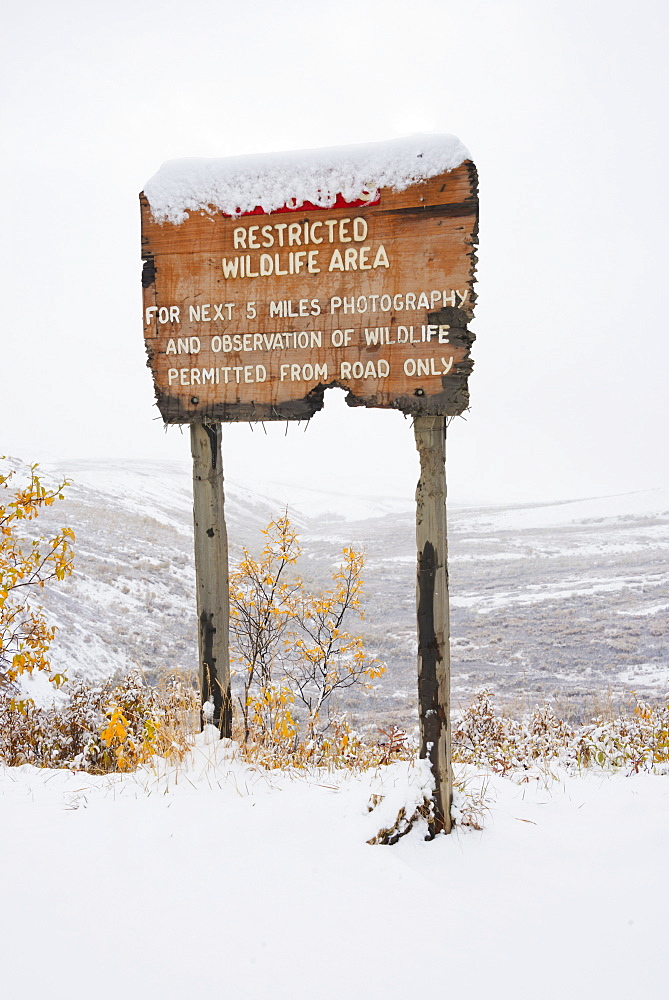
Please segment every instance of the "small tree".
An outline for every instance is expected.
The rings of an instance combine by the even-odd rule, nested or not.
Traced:
[[[296,533],[285,515],[270,523],[263,533],[267,540],[258,561],[244,549],[243,559],[230,577],[230,628],[232,652],[243,669],[243,695],[239,699],[246,743],[251,730],[262,733],[264,738],[286,740],[297,736],[298,728],[290,707],[297,701],[306,710],[308,737],[314,737],[324,704],[335,692],[380,676],[385,666],[365,654],[362,637],[345,630],[345,623],[352,613],[362,617],[361,606],[363,554],[344,548],[344,560],[333,575],[332,587],[320,595],[307,594],[299,577],[288,578],[289,568],[296,563],[301,553]]]
[[[378,677],[384,672],[385,666],[366,654],[361,636],[352,634],[344,629],[345,620],[352,612],[362,619],[361,599],[363,580],[364,555],[346,547],[343,551],[344,560],[334,574],[332,588],[317,596],[302,594],[294,616],[296,628],[288,640],[293,642],[297,656],[289,660],[286,670],[286,674],[297,697],[307,709],[309,735],[313,736],[324,704],[335,692]]]
[[[267,538],[258,561],[244,548],[242,561],[230,577],[230,633],[233,650],[244,669],[243,697],[239,699],[244,728],[244,741],[248,740],[251,717],[257,723],[261,721],[267,731],[272,732],[277,724],[274,718],[275,700],[272,696],[274,664],[282,649],[282,640],[295,614],[296,599],[303,587],[299,579],[289,581],[286,577],[287,568],[295,564],[301,552],[295,533],[286,514],[281,518],[274,520],[261,533]]]
[[[22,486],[13,483],[15,472],[0,473],[0,686],[11,687],[20,675],[40,671],[48,673],[50,680],[58,684],[65,678],[59,674],[51,674],[48,651],[57,629],[48,625],[42,610],[31,602],[30,595],[50,581],[63,579],[72,572],[73,556],[71,545],[75,535],[70,528],[64,528],[52,537],[23,538],[20,533],[21,522],[35,520],[44,508],[63,498],[63,490],[68,484],[66,480],[51,489],[44,486],[37,473],[38,465],[32,465],[29,471],[28,481]]]

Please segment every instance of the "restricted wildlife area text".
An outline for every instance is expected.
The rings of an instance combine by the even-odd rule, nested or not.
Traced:
[[[466,326],[473,316],[477,205],[476,170],[467,163],[401,189],[380,188],[371,201],[319,209],[286,204],[286,210],[235,217],[211,211],[191,212],[179,223],[157,223],[145,198],[141,195],[145,341],[159,405],[165,421],[306,419],[323,406],[323,389],[337,384],[347,390],[350,405],[399,408],[405,413],[460,414],[468,405],[467,380],[472,369],[470,351],[474,336]]]

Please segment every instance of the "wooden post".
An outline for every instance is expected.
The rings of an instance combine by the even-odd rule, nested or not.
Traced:
[[[228,641],[229,619],[228,561],[227,533],[224,515],[224,502],[221,433],[221,423],[191,423],[191,450],[193,459],[194,533],[198,627],[199,669],[202,703],[211,699],[214,705],[213,724],[219,728],[221,736],[230,738],[232,718]]]
[[[445,457],[446,420],[445,416],[417,416],[414,421],[416,445],[419,452],[421,471],[416,493],[418,673],[418,694],[421,740],[420,757],[429,759],[435,782],[434,805],[434,820],[430,827],[431,836],[440,832],[449,833],[451,829],[452,781],[450,710],[450,666]]]

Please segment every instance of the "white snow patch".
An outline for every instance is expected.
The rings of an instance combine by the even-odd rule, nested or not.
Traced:
[[[481,614],[491,613],[502,608],[521,605],[531,605],[549,601],[560,601],[582,597],[590,597],[596,594],[613,593],[642,590],[650,581],[665,586],[669,581],[669,576],[657,574],[652,577],[644,576],[614,579],[587,577],[560,580],[553,586],[542,584],[529,584],[524,587],[520,584],[512,591],[498,590],[494,593],[481,592],[450,596],[451,607],[475,608]]]
[[[669,611],[669,604],[663,603],[649,607],[630,610],[621,610],[617,612],[620,615],[635,617],[644,617],[657,615]]]
[[[579,523],[596,527],[601,523],[640,517],[666,517],[669,512],[669,490],[656,488],[631,493],[543,503],[502,506],[484,505],[450,505],[451,511],[466,519],[467,531],[521,531],[568,526]]]
[[[331,208],[339,194],[347,201],[356,201],[366,195],[372,199],[380,188],[389,187],[397,191],[460,166],[470,155],[457,137],[446,134],[418,134],[389,141],[341,147],[211,159],[189,158],[167,161],[145,185],[144,191],[156,221],[179,224],[185,221],[189,212],[218,210],[229,216],[238,216],[260,207],[267,214],[288,205],[298,207],[305,202],[324,208]]]
[[[647,687],[658,687],[665,688],[669,683],[669,666],[655,663],[646,663],[636,665],[624,671],[618,672],[618,680],[629,685],[643,685]]]
[[[482,833],[460,831],[427,844],[418,829],[393,847],[369,847],[365,841],[401,802],[408,808],[421,792],[422,772],[404,763],[362,774],[264,772],[239,762],[227,740],[208,744],[203,739],[180,768],[156,765],[131,775],[98,776],[29,767],[0,768],[0,882],[4,899],[0,916],[5,994],[23,1000],[67,1000],[94,992],[97,1000],[118,998],[120,968],[128,995],[175,1000],[211,993],[250,1000],[271,995],[274,1000],[417,997],[435,994],[435,955],[448,960],[448,991],[456,996],[510,998],[658,998],[666,994],[666,901],[669,890],[666,839],[669,780],[652,774],[557,773],[558,780],[514,782],[492,774],[487,780],[487,809]],[[387,796],[368,813],[370,794]],[[36,912],[43,932],[36,938]]]
[[[347,522],[364,520],[389,514],[413,512],[415,505],[413,496],[400,496],[359,494],[343,491],[321,490],[300,484],[273,480],[266,480],[254,475],[252,482],[255,491],[267,497],[271,497],[274,503],[307,517],[319,517],[327,515],[342,519]],[[235,482],[231,483],[238,489],[242,488]]]

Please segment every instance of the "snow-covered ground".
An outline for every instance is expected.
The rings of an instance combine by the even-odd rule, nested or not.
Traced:
[[[403,802],[414,803],[425,782],[421,770],[403,762],[358,776],[316,772],[310,775],[260,771],[235,761],[222,745],[205,745],[201,736],[191,759],[176,770],[145,768],[133,775],[97,776],[24,767],[0,770],[0,931],[3,995],[23,1000],[140,997],[174,1000],[206,995],[244,1000],[318,1000],[456,997],[507,1000],[666,998],[666,923],[669,778],[658,775],[587,774],[532,778],[521,783],[499,777],[488,778],[483,831],[461,829],[427,844],[418,828],[393,847],[366,844]],[[386,797],[369,812],[372,794]]]

